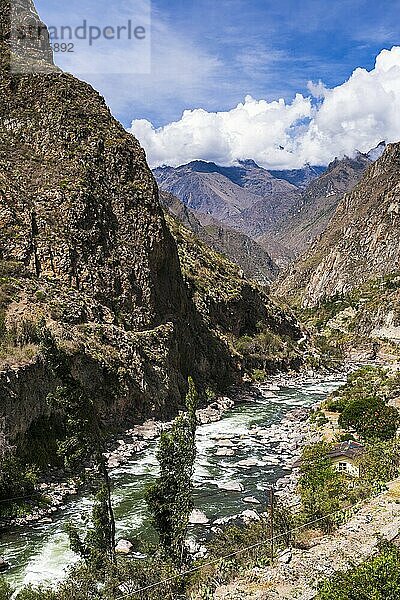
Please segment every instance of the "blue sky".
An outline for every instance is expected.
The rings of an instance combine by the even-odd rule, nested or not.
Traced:
[[[400,141],[400,0],[302,0],[143,0],[35,0],[42,18],[49,25],[76,25],[85,20],[100,27],[125,24],[129,18],[137,25],[144,25],[147,33],[145,42],[99,40],[90,47],[86,41],[76,42],[76,53],[56,55],[59,66],[90,83],[103,94],[114,115],[139,139],[146,151],[151,165],[178,164],[195,159],[214,160],[225,165],[243,158],[253,158],[268,168],[294,168],[309,162],[325,165],[336,156],[368,150],[383,139],[390,141]]]
[[[150,74],[100,76],[96,74],[83,76],[104,94],[114,114],[127,126],[133,119],[146,118],[157,126],[179,119],[183,110],[202,107],[208,110],[226,110],[243,100],[246,94],[269,100],[282,97],[288,100],[297,92],[307,93],[307,81],[321,79],[329,88],[348,79],[353,69],[360,66],[371,69],[380,50],[399,43],[399,26],[400,0],[372,2],[368,0],[307,0],[300,3],[293,0],[154,0],[151,4],[153,24],[152,41],[152,66]],[[64,21],[73,20],[74,3],[55,2],[51,0],[38,0],[37,4],[43,19],[49,22],[56,11],[64,12]],[[114,10],[126,5],[129,0],[113,0]],[[91,2],[82,0],[83,13],[90,7]],[[74,71],[73,62],[69,70]]]

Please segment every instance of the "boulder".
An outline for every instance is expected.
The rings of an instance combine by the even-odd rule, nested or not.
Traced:
[[[234,456],[235,452],[234,450],[227,448],[219,448],[214,455],[224,457],[230,456]]]
[[[289,563],[292,559],[292,553],[291,549],[287,549],[279,553],[277,559],[279,563],[284,564],[289,564]]]
[[[260,521],[261,517],[258,513],[252,510],[246,510],[241,513],[241,517],[244,523],[247,524],[253,521]]]
[[[4,573],[6,571],[10,568],[10,565],[4,558],[0,557],[0,573]]]
[[[244,487],[243,484],[237,481],[231,481],[233,482],[218,483],[218,488],[222,490],[236,492],[240,492],[244,491]]]
[[[205,513],[197,509],[194,509],[190,515],[189,519],[189,523],[193,525],[198,525],[202,524],[204,525],[209,523],[209,520]]]
[[[224,438],[226,439],[221,439],[216,441],[215,444],[216,446],[223,447],[233,447],[234,445],[234,444],[231,440]]]
[[[120,540],[119,540],[115,548],[116,553],[126,555],[131,553],[133,548],[133,544],[130,541],[122,539]]]
[[[243,498],[243,502],[251,504],[261,504],[261,502],[254,497],[250,496],[248,497]]]

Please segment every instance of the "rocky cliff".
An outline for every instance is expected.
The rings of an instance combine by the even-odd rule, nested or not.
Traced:
[[[257,281],[262,284],[268,284],[275,280],[279,272],[279,268],[274,262],[264,247],[248,236],[238,231],[223,225],[211,217],[190,209],[177,198],[168,192],[161,192],[160,198],[166,209],[211,248],[221,253],[241,267],[246,276]]]
[[[341,159],[336,159],[329,165],[327,170],[307,186],[300,199],[290,211],[277,224],[274,229],[274,235],[281,244],[292,250],[296,256],[306,251],[315,239],[324,232],[340,201],[346,192],[351,191],[361,178],[364,172],[372,161],[367,155],[357,153],[353,158],[345,157]],[[263,236],[258,241],[263,244]]]
[[[50,418],[47,396],[59,383],[41,348],[41,330],[48,329],[67,358],[72,377],[103,407],[104,420],[112,427],[150,415],[168,416],[180,407],[187,376],[192,373],[200,389],[207,387],[218,389],[236,380],[240,373],[240,361],[220,332],[217,321],[228,322],[233,307],[222,299],[211,321],[196,303],[188,276],[183,277],[177,247],[164,218],[156,184],[140,145],[111,115],[103,99],[90,86],[54,68],[47,35],[18,54],[19,66],[40,66],[40,73],[14,74],[10,71],[9,2],[1,0],[0,154],[0,415],[10,439],[20,439],[34,430],[37,423]],[[236,313],[240,334],[254,331],[254,319],[267,315],[265,296],[254,288],[249,303],[245,293]],[[296,338],[302,334],[293,321],[280,312],[273,325]],[[21,0],[17,6],[23,17],[41,23],[30,0]],[[193,264],[200,259],[197,246]],[[254,317],[243,316],[254,312]]]
[[[366,282],[398,271],[400,258],[400,143],[389,145],[382,156],[368,168],[361,180],[352,191],[344,196],[326,230],[303,257],[298,260],[288,274],[277,284],[277,293],[305,306],[312,306],[324,299],[339,294],[345,294]]]

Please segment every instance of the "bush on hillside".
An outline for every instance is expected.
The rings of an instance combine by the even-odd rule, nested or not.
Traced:
[[[373,397],[358,397],[349,402],[344,409],[339,419],[339,425],[344,429],[353,429],[365,440],[377,439],[384,440],[388,440],[393,439],[400,424],[400,416],[399,412],[395,407],[387,406],[381,398]]]
[[[400,596],[400,550],[395,546],[384,541],[380,546],[379,554],[367,560],[359,566],[349,570],[336,573],[332,578],[321,583],[319,587],[318,600],[398,600]]]

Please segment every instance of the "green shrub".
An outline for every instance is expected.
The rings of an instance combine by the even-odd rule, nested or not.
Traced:
[[[400,452],[398,440],[391,441],[375,441],[371,444],[368,444],[365,451],[360,460],[360,466],[362,479],[367,482],[374,485],[387,482],[396,478],[399,473],[399,462]]]
[[[400,550],[394,545],[385,542],[380,545],[380,553],[366,561],[359,566],[349,570],[336,573],[332,578],[321,583],[319,587],[318,600],[398,600],[400,596]]]
[[[0,459],[0,500],[4,501],[11,500],[8,502],[2,502],[0,505],[0,516],[9,516],[13,514],[26,497],[32,496],[35,492],[35,487],[37,480],[37,472],[35,468],[25,464],[12,454],[9,453]],[[20,499],[14,501],[14,497]]]
[[[345,429],[352,428],[364,439],[374,439],[387,440],[391,439],[395,436],[400,423],[400,418],[399,411],[393,407],[387,406],[383,400],[373,397],[360,397],[348,402],[339,419],[339,425]]]
[[[331,531],[338,518],[335,514],[348,502],[348,488],[346,476],[335,471],[328,456],[333,446],[325,442],[318,442],[304,448],[302,458],[298,488],[302,503],[302,512],[305,522],[318,521],[317,526],[326,531]]]
[[[11,599],[13,595],[13,591],[11,587],[4,579],[0,578],[0,600],[11,600]]]
[[[386,402],[391,398],[395,397],[400,394],[400,375],[390,375],[386,370],[379,367],[367,366],[355,371],[348,376],[347,382],[332,394],[325,403],[324,406],[327,410],[338,412],[342,412],[350,402],[358,398],[375,397],[379,398]]]

